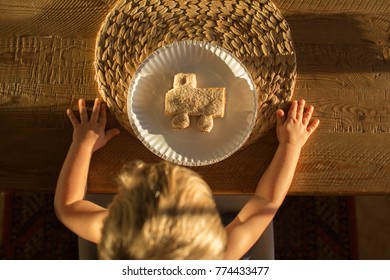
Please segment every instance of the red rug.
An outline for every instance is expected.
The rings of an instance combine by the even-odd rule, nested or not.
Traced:
[[[350,259],[358,259],[357,236],[355,214],[354,197],[319,197],[309,196],[307,197],[287,197],[274,219],[275,257],[277,259],[325,260]]]
[[[287,197],[284,203],[274,219],[275,251],[275,259],[357,259],[355,216],[353,198],[345,197]],[[60,223],[55,216],[53,206],[53,193],[15,193],[6,195],[5,200],[4,223],[2,235],[3,241],[0,250],[0,259],[78,259],[77,237]]]
[[[17,193],[13,194],[6,194],[5,201],[6,209],[4,213],[3,241],[0,250],[0,259],[33,260],[77,259],[78,255],[77,236],[72,233],[59,222],[54,213],[53,200],[54,196],[50,193]]]

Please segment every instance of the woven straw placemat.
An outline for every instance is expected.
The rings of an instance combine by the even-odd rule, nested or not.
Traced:
[[[275,111],[279,108],[283,108],[292,97],[296,76],[296,58],[289,27],[283,16],[276,6],[269,0],[254,1],[250,0],[213,1],[203,0],[149,0],[138,0],[126,1],[121,0],[115,5],[106,18],[98,34],[96,49],[96,70],[99,92],[113,114],[124,128],[134,135],[128,119],[127,108],[127,92],[132,77],[142,61],[159,48],[177,41],[189,40],[202,41],[216,44],[224,48],[236,56],[245,66],[251,75],[256,87],[256,92],[258,99],[258,109],[256,123],[252,132],[244,146],[253,143],[266,133],[276,122]]]

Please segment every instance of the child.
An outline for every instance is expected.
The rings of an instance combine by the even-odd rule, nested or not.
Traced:
[[[223,227],[208,185],[199,175],[189,169],[164,162],[157,164],[148,164],[138,161],[125,166],[119,177],[120,190],[107,209],[84,199],[90,162],[93,152],[101,148],[120,132],[117,128],[105,131],[106,121],[106,109],[99,99],[95,100],[90,119],[87,113],[85,101],[81,99],[78,103],[80,115],[80,122],[75,116],[71,109],[66,110],[74,129],[73,140],[58,179],[54,202],[56,214],[61,222],[80,237],[98,244],[99,257],[103,259],[240,259],[258,239],[271,221],[285,198],[291,183],[302,147],[319,125],[319,120],[310,121],[314,109],[311,105],[305,110],[305,100],[294,101],[287,115],[281,110],[277,110],[277,136],[279,144],[273,159],[258,183],[255,193],[230,224]]]

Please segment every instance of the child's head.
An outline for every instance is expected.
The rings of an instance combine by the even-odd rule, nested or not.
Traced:
[[[189,169],[164,162],[157,164],[147,164],[138,161],[126,166],[119,177],[120,185],[120,190],[109,207],[109,213],[102,230],[102,239],[98,246],[100,259],[223,259],[226,243],[226,233],[223,227],[210,190],[206,182],[197,174]]]

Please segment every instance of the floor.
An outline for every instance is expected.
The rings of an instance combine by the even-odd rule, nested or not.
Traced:
[[[359,258],[362,259],[383,259],[390,260],[390,196],[358,196],[356,199],[356,212],[358,236]]]
[[[359,258],[364,260],[371,259],[377,260],[382,259],[390,260],[390,196],[358,196],[356,199],[356,217],[358,236],[357,235],[359,251]],[[2,193],[0,193],[0,213],[5,212],[4,202]],[[2,219],[3,215],[0,215],[0,232],[2,232]],[[0,247],[2,242],[2,237],[0,233]]]
[[[3,214],[5,210],[4,195],[3,193],[0,193],[0,233],[3,233],[3,226],[4,220],[3,222],[4,216]],[[0,246],[2,245],[3,239],[3,234],[0,234]]]

